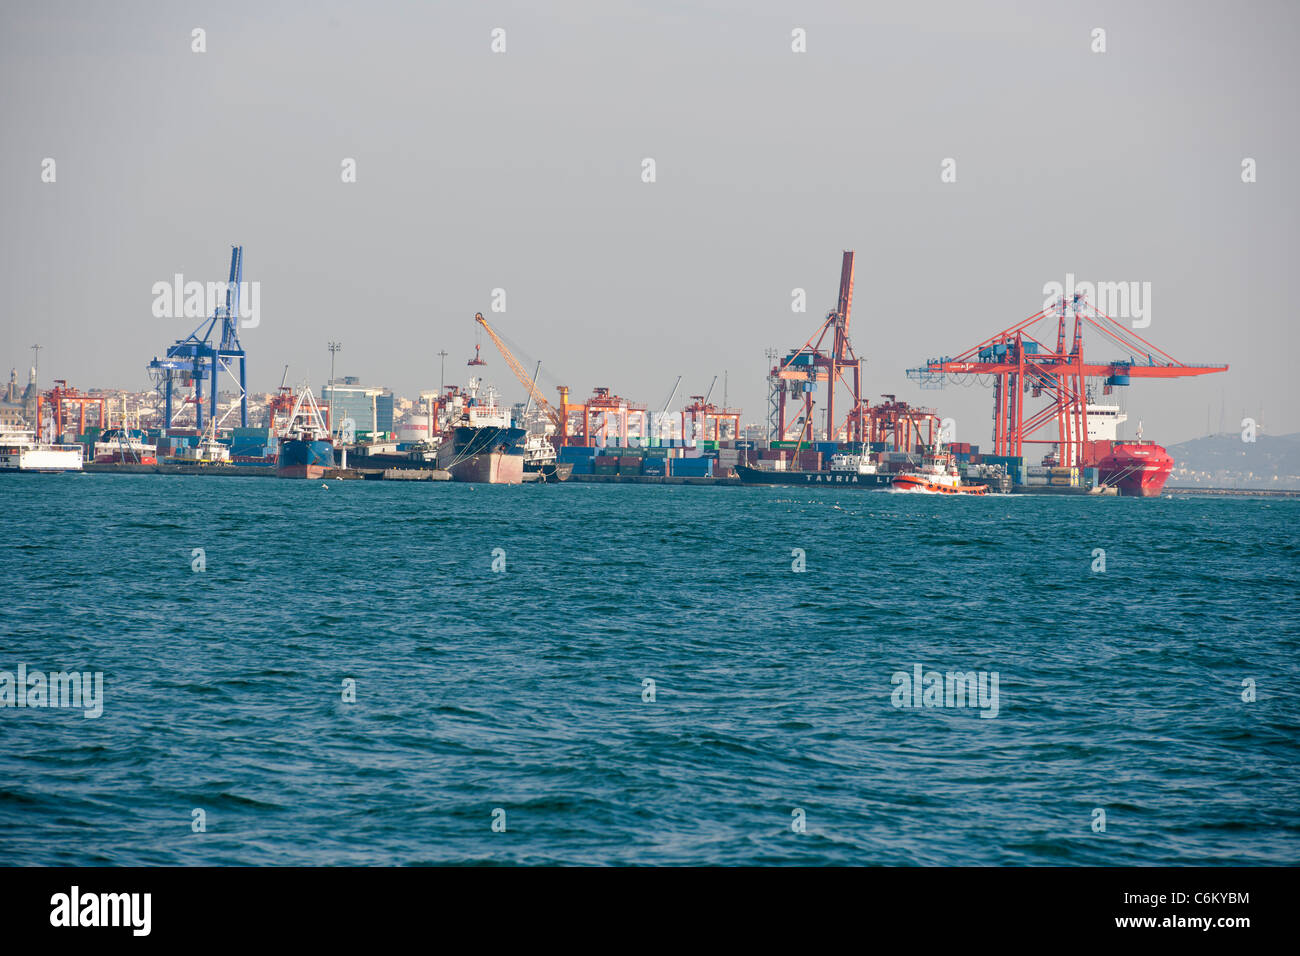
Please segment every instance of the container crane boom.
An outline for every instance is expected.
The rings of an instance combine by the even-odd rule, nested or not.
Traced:
[[[907,376],[926,387],[941,387],[947,376],[990,376],[994,391],[994,453],[1023,458],[1026,444],[1056,444],[1062,465],[1075,466],[1089,461],[1088,417],[1092,391],[1088,381],[1100,380],[1103,396],[1135,379],[1165,379],[1204,375],[1227,370],[1227,365],[1181,363],[1088,302],[1086,297],[1078,293],[1038,312],[953,357],[930,358],[923,367],[908,370]],[[1083,344],[1085,328],[1099,334],[1124,355],[1106,362],[1085,362]],[[1054,346],[1050,328],[1037,337],[1030,332],[1040,321],[1049,325],[1055,320]],[[1027,409],[1027,398],[1047,397],[1046,405],[1035,410]],[[1073,335],[1068,335],[1067,324],[1073,319]],[[1048,437],[1033,437],[1042,429]]]
[[[663,406],[660,413],[662,415],[666,414],[680,386],[680,384],[683,376],[679,375],[673,388]]]
[[[550,404],[536,386],[534,381],[529,378],[525,370],[496,332],[488,323],[482,313],[476,313],[475,320],[487,334],[502,356],[506,363],[518,380],[525,388],[532,400],[536,402],[539,408],[545,412],[555,425],[560,435],[564,435],[564,423],[559,414]]]

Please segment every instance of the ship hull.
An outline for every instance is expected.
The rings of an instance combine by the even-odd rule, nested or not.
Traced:
[[[514,448],[526,434],[524,429],[511,426],[507,427],[488,426],[476,427],[457,426],[453,431],[453,440],[452,445],[456,456],[472,456],[491,451],[495,452],[502,446],[512,450],[522,459],[522,452]]]
[[[525,462],[524,467],[524,473],[536,472],[540,474],[542,482],[562,482],[568,480],[573,470],[573,462],[556,462],[552,461],[542,464]]]
[[[6,451],[0,455],[0,472],[52,473],[83,470],[83,454],[79,450],[36,448]]]
[[[516,446],[526,433],[523,429],[511,426],[491,426],[474,427],[458,426],[452,430],[452,441],[440,447],[439,467],[449,472],[454,481],[495,484],[519,484],[523,482],[524,456]]]
[[[312,479],[323,477],[327,469],[335,467],[334,448],[332,442],[317,440],[285,439],[280,442],[276,473],[279,478]]]
[[[523,456],[498,451],[472,455],[460,459],[450,466],[449,470],[453,480],[461,482],[496,484],[521,484],[523,480]]]
[[[811,471],[794,471],[784,472],[759,469],[744,465],[735,465],[735,471],[743,484],[768,485],[829,486],[870,490],[882,490],[889,487],[893,476],[886,474],[859,474],[851,472]]]
[[[949,485],[931,481],[919,475],[904,474],[894,477],[891,487],[894,492],[948,495],[985,495],[989,489],[984,485]]]
[[[1120,443],[1113,444],[1110,450],[1097,464],[1100,479],[1104,484],[1116,487],[1120,495],[1136,497],[1155,497],[1160,495],[1173,467],[1173,459],[1163,447],[1150,443]]]
[[[125,450],[127,451],[97,452],[94,458],[94,464],[141,464],[150,465],[157,464],[156,451],[145,451]]]

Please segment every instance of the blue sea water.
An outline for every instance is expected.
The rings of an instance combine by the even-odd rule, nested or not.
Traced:
[[[1300,500],[936,498],[834,490],[579,485],[524,487],[149,476],[62,475],[2,478],[0,669],[102,671],[103,715],[90,720],[74,709],[0,708],[0,864],[1294,864],[1300,861],[1300,625],[1296,625]],[[894,674],[923,670],[997,673],[998,716],[970,707],[896,707]],[[355,702],[344,702],[344,680],[355,680]]]

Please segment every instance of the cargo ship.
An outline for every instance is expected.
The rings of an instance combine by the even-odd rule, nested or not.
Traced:
[[[1148,497],[1159,496],[1173,469],[1174,461],[1165,448],[1153,442],[1140,440],[1111,442],[1109,449],[1095,461],[1102,483],[1117,488],[1119,493],[1125,496]]]
[[[383,442],[378,444],[349,446],[347,450],[349,467],[359,469],[386,469],[391,468],[425,470],[437,469],[437,448],[438,444],[437,439],[417,441],[404,450],[399,451],[397,442]]]
[[[157,464],[157,445],[146,443],[144,433],[138,430],[124,427],[107,429],[93,445],[93,461],[97,464]]]
[[[520,443],[526,434],[524,429],[513,424],[508,414],[497,404],[495,391],[490,387],[484,390],[485,398],[479,398],[481,381],[472,377],[463,401],[458,403],[448,423],[447,434],[439,447],[438,466],[449,471],[454,481],[499,484],[519,484],[523,482],[524,456]]]
[[[34,431],[6,426],[0,426],[0,471],[8,472],[48,473],[83,470],[84,448],[81,444],[54,444],[38,441]]]
[[[1101,405],[1089,404],[1087,408],[1088,422],[1087,438],[1083,454],[1086,463],[1098,470],[1098,480],[1101,485],[1114,488],[1123,496],[1146,497],[1159,496],[1173,469],[1174,461],[1165,448],[1153,442],[1142,440],[1142,423],[1138,423],[1136,440],[1129,440],[1117,438],[1118,426],[1128,419],[1118,405]]]
[[[299,392],[284,431],[279,437],[276,475],[282,478],[305,479],[321,478],[335,464],[335,453],[333,441],[309,386],[304,385]]]
[[[832,455],[827,468],[823,470],[787,470],[775,468],[760,468],[739,463],[733,467],[743,484],[775,485],[825,485],[872,490],[881,490],[889,488],[894,476],[888,473],[882,473],[866,453],[855,454],[846,453]]]

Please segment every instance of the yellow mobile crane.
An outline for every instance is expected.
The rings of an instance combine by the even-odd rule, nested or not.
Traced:
[[[476,313],[475,320],[487,334],[500,353],[515,376],[525,388],[532,399],[554,424],[556,436],[562,440],[565,433],[563,418],[548,401],[498,334],[489,324],[482,313]]]

